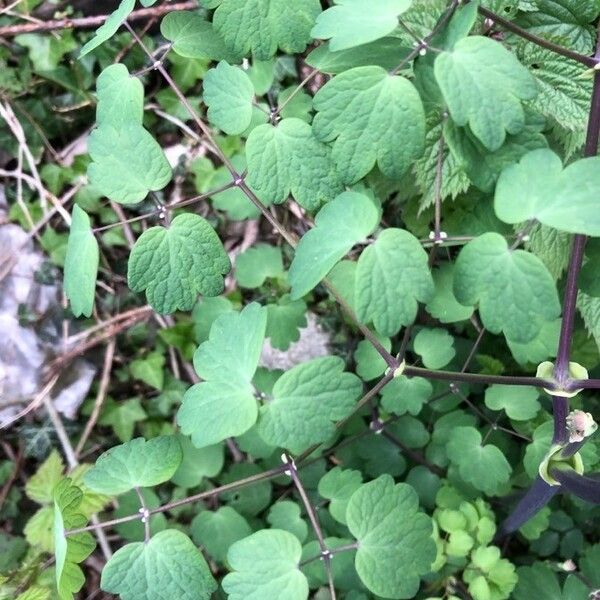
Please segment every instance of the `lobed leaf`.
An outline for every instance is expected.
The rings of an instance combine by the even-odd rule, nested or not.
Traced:
[[[191,310],[197,299],[198,294],[209,296],[217,296],[222,292],[224,284],[223,277],[230,269],[229,259],[215,231],[205,219],[196,214],[186,213],[175,217],[168,228],[156,226],[146,230],[136,242],[130,254],[128,266],[128,283],[131,290],[139,292],[145,290],[148,301],[158,313],[167,314],[179,310]]]

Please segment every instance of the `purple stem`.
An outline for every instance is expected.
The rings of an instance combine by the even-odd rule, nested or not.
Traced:
[[[570,468],[565,469],[557,468],[552,468],[551,473],[552,477],[561,484],[561,488],[588,502],[595,504],[600,504],[600,474],[593,474],[589,476],[580,475]]]
[[[569,378],[569,364],[578,289],[577,282],[582,263],[587,237],[579,234],[574,237],[569,264],[563,307],[563,315],[554,375],[560,385],[567,383]],[[596,70],[590,109],[584,156],[590,157],[598,155],[598,146],[600,138],[600,73]],[[567,399],[553,401],[554,409],[554,440],[562,440],[566,435],[566,416],[569,404]],[[597,62],[600,58],[600,34],[598,38],[594,58]]]
[[[521,499],[511,513],[503,523],[497,534],[497,538],[501,538],[515,531],[531,518],[548,503],[560,490],[560,486],[552,486],[547,483],[538,475],[536,479],[530,488]]]

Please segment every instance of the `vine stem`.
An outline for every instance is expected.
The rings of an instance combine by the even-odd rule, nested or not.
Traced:
[[[289,474],[299,494],[314,532],[317,538],[328,579],[331,600],[336,600],[336,594],[331,566],[331,553],[326,544],[315,510],[310,501],[298,474],[297,466],[292,458],[285,454],[282,457],[289,468],[285,473]]]
[[[204,492],[162,505],[156,508],[150,509],[147,512],[150,516],[159,513],[165,512],[181,506],[186,505],[201,500],[214,497],[226,492],[235,490],[267,480],[272,479],[282,474],[289,467],[286,465],[282,465],[269,470]],[[79,533],[112,527],[124,523],[142,519],[144,515],[138,512],[134,514],[106,521],[80,528],[65,531],[65,536],[75,535]]]
[[[563,314],[557,355],[554,373],[555,379],[562,385],[567,384],[569,380],[569,365],[578,291],[577,281],[583,262],[583,257],[587,238],[583,235],[575,235],[572,246],[568,269],[563,305]],[[589,114],[584,156],[590,157],[598,155],[598,146],[600,138],[600,72],[596,71],[594,77],[593,91]],[[566,429],[566,418],[569,411],[569,399],[559,396],[552,396],[553,406],[554,425],[553,442],[558,443],[565,443],[567,434]],[[598,35],[594,60],[596,64],[600,63],[600,24],[597,31]]]
[[[598,56],[591,57],[586,56],[545,39],[535,35],[517,25],[511,21],[503,17],[484,7],[479,6],[478,11],[481,15],[517,35],[539,46],[591,68],[596,67],[600,62]]]

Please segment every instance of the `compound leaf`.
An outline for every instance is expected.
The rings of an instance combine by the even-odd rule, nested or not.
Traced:
[[[209,296],[218,296],[223,290],[223,277],[230,269],[229,259],[215,231],[205,219],[196,214],[186,213],[175,216],[168,229],[158,225],[145,231],[136,242],[131,252],[128,267],[128,284],[133,291],[140,292],[145,290],[148,301],[156,311],[162,314],[172,313],[176,310],[191,310],[197,299],[198,294]]]
[[[289,280],[292,288],[291,295],[292,300],[301,298],[315,287],[344,255],[351,249],[354,244],[366,238],[377,226],[379,219],[379,211],[372,200],[363,194],[352,192],[344,192],[320,210],[315,219],[315,226],[302,237],[297,247],[289,272]]]
[[[326,441],[335,431],[334,422],[343,419],[349,415],[362,391],[362,383],[356,375],[344,372],[344,362],[340,357],[329,356],[311,360],[294,367],[279,378],[273,387],[272,398],[262,409],[259,424],[259,433],[267,442],[290,450],[294,453],[298,453],[315,443]]]
[[[255,302],[245,307],[240,313],[230,312],[219,316],[212,325],[209,340],[201,344],[194,355],[194,365],[197,372],[205,381],[194,385],[186,391],[177,415],[177,421],[183,433],[191,436],[195,446],[200,448],[222,441],[228,437],[244,434],[256,421],[258,409],[251,382],[258,364],[265,334],[267,314],[266,309]]]
[[[173,50],[182,57],[209,60],[234,60],[235,56],[228,50],[220,34],[215,31],[213,24],[205,20],[200,14],[189,11],[174,11],[164,16],[160,27],[162,35],[173,44]]]
[[[136,123],[142,126],[144,105],[144,88],[139,78],[130,75],[126,66],[120,63],[116,63],[105,68],[98,77],[96,84],[98,101],[96,109],[96,126],[111,125],[117,128],[127,123]]]
[[[454,279],[454,268],[453,264],[448,262],[443,264],[432,272],[434,284],[434,293],[425,308],[429,314],[443,323],[453,323],[469,319],[474,310],[472,306],[465,306],[457,301],[453,291]]]
[[[76,317],[83,315],[87,317],[91,315],[93,308],[99,260],[99,246],[90,226],[90,219],[86,212],[74,203],[65,260],[64,275],[64,287],[65,293],[71,304],[71,310]]]
[[[296,536],[286,531],[275,529],[258,531],[250,536],[233,544],[228,551],[227,560],[233,572],[225,576],[222,585],[230,600],[279,600],[283,598],[287,600],[307,600],[309,592],[308,583],[304,574],[299,570],[302,548]]]
[[[456,353],[454,346],[454,338],[445,329],[437,328],[423,328],[416,335],[414,341],[414,351],[421,356],[424,366],[430,369],[439,369],[447,365],[454,357]]]
[[[306,314],[307,307],[305,302],[302,300],[291,301],[289,295],[285,294],[280,298],[276,304],[269,304],[267,307],[268,317],[267,322],[266,335],[270,340],[272,346],[280,350],[287,350],[293,342],[297,342],[300,338],[300,329],[306,327],[307,323]]]
[[[497,492],[501,486],[508,481],[512,468],[499,448],[491,444],[483,445],[481,435],[478,430],[472,427],[456,427],[451,431],[447,447],[448,457],[453,464],[457,466],[460,476],[468,483],[477,489],[491,495]]]
[[[560,313],[560,304],[553,279],[541,261],[532,254],[522,250],[510,250],[505,239],[497,233],[490,232],[482,235],[467,244],[461,251],[455,265],[454,293],[461,304],[471,306],[478,303],[482,322],[488,330],[497,334],[502,331],[509,340],[519,343],[525,343],[535,338],[546,322],[556,319]]]
[[[280,203],[285,201],[290,194],[306,209],[312,211],[317,210],[323,203],[332,199],[343,189],[336,173],[330,148],[316,139],[310,125],[301,119],[291,117],[283,120],[276,126],[264,124],[254,128],[248,137],[246,147],[248,170],[248,182],[267,203]]]
[[[258,288],[265,283],[266,278],[279,278],[284,275],[284,271],[281,248],[262,243],[260,243],[246,250],[237,256],[235,263],[235,276],[239,286],[244,288],[253,289]]]
[[[202,554],[185,534],[177,530],[170,529],[159,532],[146,543],[142,542],[130,543],[119,549],[107,562],[102,572],[101,587],[104,591],[120,595],[121,600],[161,600],[168,597],[184,600],[209,600],[218,587]]]
[[[317,17],[316,24],[310,33],[314,38],[330,39],[329,47],[333,51],[339,51],[371,42],[383,37],[394,31],[398,25],[398,16],[404,12],[410,7],[412,0],[373,0],[367,4],[360,0],[335,0],[335,5],[327,9]]]
[[[424,404],[431,396],[433,392],[433,388],[431,384],[428,380],[418,377],[409,378],[405,376],[401,376],[395,378],[386,385],[381,392],[382,400],[382,405],[385,410],[398,415],[402,415],[406,413],[413,415],[419,414]]]
[[[318,91],[314,98],[313,105],[318,112],[313,123],[313,132],[318,139],[325,142],[333,142],[333,157],[342,180],[346,183],[354,183],[369,173],[377,163],[382,172],[391,179],[399,179],[423,152],[425,140],[425,114],[420,96],[413,84],[403,77],[391,75],[383,68],[376,66],[354,68],[337,75]],[[401,138],[402,144],[396,143]]]
[[[203,99],[208,108],[208,117],[211,122],[229,135],[241,134],[250,126],[253,112],[254,87],[248,75],[241,68],[229,65],[226,61],[222,61],[214,68],[209,70],[203,80]]]
[[[215,511],[205,510],[196,515],[191,524],[191,536],[196,543],[205,547],[207,552],[217,561],[224,562],[226,558],[228,550],[232,544],[250,535],[253,531],[245,518],[232,508],[228,506],[223,506]]]
[[[493,410],[505,410],[508,417],[514,420],[525,421],[531,419],[536,416],[541,407],[538,401],[539,393],[537,389],[529,386],[517,386],[491,385],[486,389],[485,396],[485,403],[487,407]]]
[[[98,47],[113,36],[122,24],[133,10],[135,5],[135,0],[122,0],[118,7],[96,31],[95,36],[82,47],[79,56],[80,59]]]
[[[513,134],[519,133],[525,127],[525,116],[522,101],[534,99],[538,91],[535,79],[513,54],[496,41],[482,36],[471,36],[458,41],[451,51],[445,51],[438,55],[434,64],[435,77],[454,122],[461,126],[469,125],[472,131],[485,147],[492,151],[498,150],[505,140],[507,132]]]
[[[356,569],[362,581],[372,593],[387,598],[411,598],[418,592],[420,576],[428,572],[436,554],[435,544],[431,535],[433,529],[431,519],[419,510],[419,501],[416,491],[410,486],[403,483],[395,484],[391,475],[382,475],[376,479],[359,487],[350,498],[346,513],[348,528],[358,541],[358,548],[355,559]]]
[[[130,441],[112,448],[98,458],[94,467],[85,474],[84,481],[87,486],[95,491],[110,495],[119,495],[137,487],[151,487],[169,480],[177,470],[183,458],[181,446],[175,435],[157,437],[147,441],[142,438],[136,438]]]
[[[103,195],[114,201],[124,204],[135,204],[144,199],[150,191],[158,191],[168,184],[172,175],[171,168],[160,146],[148,131],[139,124],[132,121],[120,124],[117,128],[113,123],[104,123],[92,132],[88,140],[88,150],[93,162],[88,167],[88,176],[91,184]]]
[[[427,302],[433,294],[434,290],[433,280],[428,267],[428,257],[417,238],[407,231],[394,228],[388,228],[381,232],[374,244],[368,246],[361,255],[357,265],[355,289],[355,304],[358,318],[363,322],[372,321],[377,331],[383,335],[394,336],[402,326],[407,326],[413,323],[417,313],[418,301]]]
[[[296,536],[301,543],[304,542],[308,534],[308,525],[301,517],[301,512],[300,507],[296,502],[283,500],[277,502],[270,507],[266,520],[270,524],[272,528],[284,530]]]
[[[536,219],[543,224],[562,231],[596,236],[600,236],[600,215],[597,209],[597,190],[600,183],[600,157],[591,157],[578,160],[563,169],[562,161],[555,153],[547,149],[539,149],[528,153],[519,162],[504,169],[497,182],[494,204],[496,213],[502,221],[512,224],[532,219]]]
[[[222,0],[214,14],[213,21],[215,29],[219,32],[228,48],[237,55],[244,56],[251,52],[257,60],[267,60],[275,55],[278,47],[288,54],[302,53],[311,37],[310,32],[317,16],[321,11],[320,2],[316,0],[295,0],[292,4],[287,0],[247,0],[243,3],[238,0]]]
[[[362,474],[359,470],[346,469],[336,466],[325,474],[320,480],[318,484],[318,491],[321,496],[329,500],[329,511],[335,520],[345,525],[347,523],[346,516],[346,509],[352,495],[359,488],[363,482]]]

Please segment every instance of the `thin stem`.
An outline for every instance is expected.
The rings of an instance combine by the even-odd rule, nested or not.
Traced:
[[[533,377],[492,375],[461,372],[454,372],[439,370],[432,370],[419,367],[409,366],[405,366],[404,374],[412,376],[419,376],[428,379],[456,382],[462,382],[488,385],[492,384],[513,385],[522,385],[548,388],[552,387],[552,383],[544,379]]]
[[[317,517],[313,507],[298,475],[296,464],[290,457],[286,457],[287,463],[289,470],[287,472],[290,476],[299,494],[314,532],[318,541],[326,571],[329,585],[331,599],[336,600],[336,595],[331,566],[331,553],[328,549]]]
[[[410,448],[394,435],[385,429],[385,425],[382,425],[382,429],[381,434],[393,444],[399,448],[405,454],[415,463],[426,467],[432,473],[440,477],[445,477],[445,470],[427,460],[422,454]]]
[[[430,34],[425,37],[401,62],[396,68],[391,71],[392,76],[396,74],[415,58],[419,55],[422,49],[427,49],[431,40],[436,36],[438,32],[442,30],[448,22],[456,10],[459,5],[461,0],[453,0],[452,3],[438,22]]]
[[[354,542],[349,544],[329,549],[329,554],[332,556],[341,553],[349,551],[356,550],[359,546],[358,542]],[[306,565],[321,559],[323,555],[320,553],[303,561],[299,563],[299,567],[302,567]]]
[[[269,470],[198,494],[165,504],[153,509],[148,510],[149,515],[161,513],[201,500],[214,497],[226,492],[232,491],[267,480],[272,479],[280,475],[288,468],[287,465],[282,465]],[[124,523],[136,520],[140,520],[143,516],[140,512],[132,515],[106,521],[93,525],[66,531],[65,536],[74,535],[79,533],[112,527]]]
[[[136,486],[134,489],[138,497],[140,503],[141,509],[142,520],[144,524],[144,538],[146,545],[150,540],[150,523],[149,512],[140,488]]]
[[[540,37],[539,37],[520,27],[511,21],[503,17],[484,7],[479,6],[478,11],[481,15],[526,40],[546,49],[580,63],[590,68],[594,68],[598,63],[598,58],[586,56]]]

